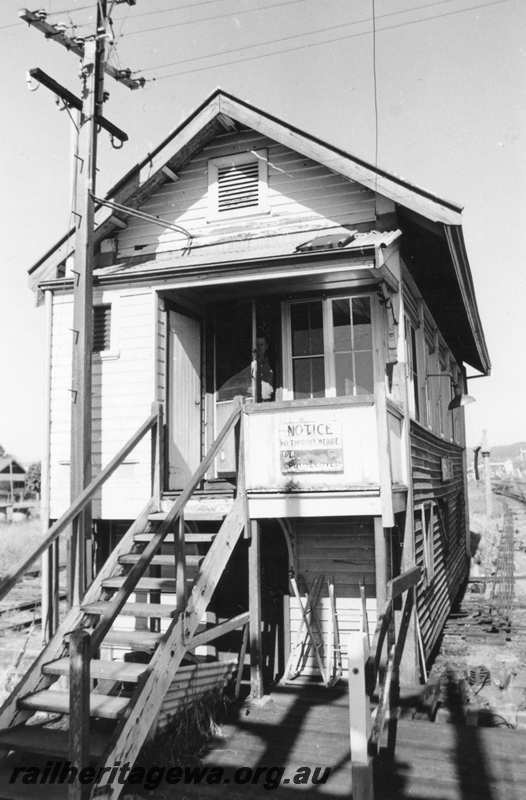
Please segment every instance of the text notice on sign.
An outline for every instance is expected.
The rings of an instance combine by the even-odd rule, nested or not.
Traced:
[[[341,429],[341,422],[331,421],[297,421],[281,424],[279,428],[280,450],[280,467],[282,473],[316,473],[343,472],[343,451]]]

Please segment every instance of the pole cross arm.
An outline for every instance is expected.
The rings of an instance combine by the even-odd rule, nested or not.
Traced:
[[[80,111],[83,109],[83,101],[39,68],[35,68],[28,71],[31,78],[39,82],[63,100],[66,105]],[[101,115],[96,115],[96,122],[113,137],[122,142],[128,141],[128,135],[114,124]]]
[[[26,22],[40,31],[48,38],[52,39],[64,47],[82,58],[84,53],[84,41],[78,37],[72,37],[67,35],[60,27],[50,24],[46,19],[46,14],[41,12],[33,12],[23,8],[19,13],[19,18]],[[118,69],[107,63],[104,63],[104,71],[113,78],[133,90],[144,87],[145,82],[145,78],[131,78],[131,70],[123,69]]]

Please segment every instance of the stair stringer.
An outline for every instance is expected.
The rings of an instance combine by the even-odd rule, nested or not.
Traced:
[[[60,624],[54,636],[26,672],[0,708],[0,730],[26,721],[35,712],[21,710],[16,706],[19,698],[48,687],[58,679],[54,676],[42,675],[42,666],[65,655],[67,645],[64,640],[65,636],[80,625],[88,616],[76,605],[70,609]],[[110,554],[107,560],[82,599],[83,604],[100,600],[103,591],[102,582],[113,574],[114,570],[119,567],[119,557],[130,551],[136,533],[144,529],[148,522],[149,516],[155,508],[152,497]]]
[[[244,496],[239,496],[234,502],[202,564],[186,606],[185,613],[174,618],[150,661],[150,671],[134,697],[127,717],[120,723],[100,766],[110,768],[119,762],[133,764],[156,719],[167,691],[189,647],[190,641],[197,629],[246,523],[246,508]],[[124,787],[120,783],[108,786],[95,786],[90,797],[103,797],[107,800],[116,800]]]

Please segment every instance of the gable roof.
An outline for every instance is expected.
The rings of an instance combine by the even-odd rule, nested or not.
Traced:
[[[9,470],[10,464],[12,468],[18,470],[12,474],[15,475],[25,475],[26,471],[13,456],[7,455],[0,457],[0,473],[7,472],[9,475]]]
[[[457,232],[447,238],[457,278],[474,339],[474,349],[477,354],[472,364],[484,372],[489,372],[489,359],[478,312],[461,229],[461,207],[457,204],[441,198],[312,135],[218,88],[156,147],[147,157],[133,167],[109,190],[104,199],[137,208],[166,178],[162,170],[168,165],[174,171],[181,167],[210,140],[234,122],[252,129],[385,197],[442,229],[448,227]],[[74,235],[73,228],[37,261],[28,271],[38,281],[49,276],[49,270],[57,266],[60,250]],[[118,225],[115,212],[99,205],[96,211],[96,225],[95,242],[107,237]],[[462,269],[456,267],[461,262]]]

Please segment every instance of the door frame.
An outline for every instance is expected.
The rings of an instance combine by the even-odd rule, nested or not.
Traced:
[[[163,455],[162,459],[163,467],[163,492],[178,491],[169,489],[169,481],[170,477],[169,468],[170,449],[169,444],[169,415],[168,411],[171,400],[170,384],[171,358],[171,350],[169,326],[169,315],[170,311],[185,315],[197,321],[200,326],[200,386],[201,408],[200,429],[199,460],[203,459],[203,450],[205,445],[207,409],[206,404],[206,360],[205,337],[207,336],[206,315],[193,305],[187,305],[183,302],[175,301],[161,295],[163,303],[162,313],[164,317],[164,323],[166,346],[164,377],[165,386],[164,395],[165,412],[164,416]]]

